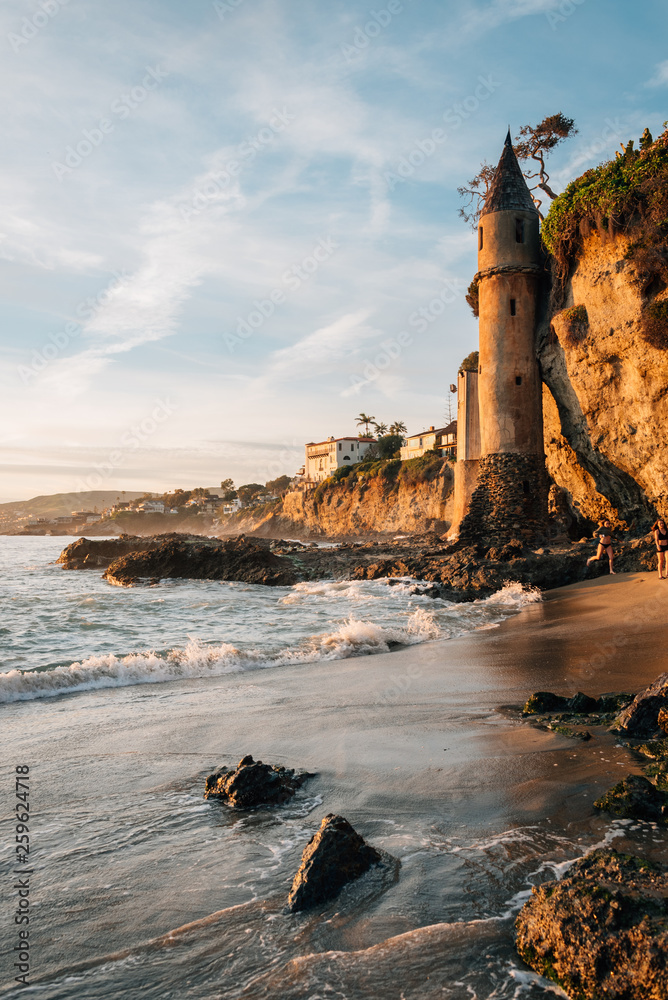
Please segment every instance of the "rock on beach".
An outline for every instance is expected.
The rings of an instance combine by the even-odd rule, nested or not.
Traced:
[[[668,869],[637,857],[619,854],[613,850],[599,850],[577,861],[562,880],[547,883],[533,890],[531,899],[525,904],[516,921],[518,953],[531,968],[559,985],[575,1000],[663,1000],[668,996]]]
[[[287,912],[296,912],[307,909],[335,898],[346,884],[359,878],[373,865],[380,863],[382,859],[380,853],[366,843],[345,818],[330,813],[323,819],[319,830],[310,840],[303,853],[300,867],[293,881],[288,899]]]
[[[252,755],[245,755],[234,769],[222,768],[207,777],[204,798],[220,799],[232,808],[247,809],[262,805],[278,804],[291,798],[299,787],[312,775],[308,772],[297,772],[279,765],[270,765],[253,759]]]

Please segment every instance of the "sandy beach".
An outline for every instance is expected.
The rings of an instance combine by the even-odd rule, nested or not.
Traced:
[[[667,667],[663,646],[668,585],[649,574],[608,577],[553,591],[500,625],[453,640],[430,642],[388,654],[268,669],[133,688],[117,688],[0,707],[7,758],[29,761],[35,773],[37,868],[40,873],[40,902],[49,931],[40,938],[36,997],[66,997],[65,979],[80,976],[88,998],[142,987],[148,997],[320,996],[387,997],[471,996],[546,996],[552,988],[525,970],[512,951],[512,920],[529,888],[593,846],[613,841],[643,855],[668,860],[667,838],[651,824],[632,824],[596,814],[591,805],[597,795],[637,767],[611,734],[598,729],[587,744],[534,728],[505,706],[519,706],[537,689],[566,694],[640,690]],[[305,843],[328,811],[343,814],[363,836],[402,862],[393,880],[361,880],[321,913],[285,919],[281,908]],[[232,763],[245,754],[318,773],[292,811],[264,810],[243,819],[202,798],[204,775],[220,763]],[[104,823],[111,814],[129,815],[122,838],[106,838]]]

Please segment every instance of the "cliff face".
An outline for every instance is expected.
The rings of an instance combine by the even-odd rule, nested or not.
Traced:
[[[668,515],[667,479],[668,450],[663,443],[668,407],[668,351],[651,346],[642,336],[642,311],[653,298],[641,295],[634,264],[625,257],[629,244],[628,237],[595,231],[586,238],[565,287],[563,307],[556,311],[548,309],[539,328],[538,351],[544,385],[544,427],[548,470],[557,485],[568,491],[560,498],[583,517],[596,520],[608,515],[616,522],[643,523],[653,516],[654,509]],[[667,292],[659,290],[657,299],[665,299]]]
[[[285,495],[281,517],[295,523],[302,524],[313,534],[333,536],[423,532],[429,530],[446,531],[451,521],[454,479],[451,466],[446,465],[442,475],[429,482],[399,483],[391,487],[381,476],[359,482],[351,490],[344,481],[323,491],[322,498],[318,500],[316,491],[306,494],[296,492]]]
[[[287,494],[278,508],[267,514],[255,516],[252,511],[243,512],[226,522],[225,533],[250,532],[267,537],[318,537],[375,536],[379,534],[422,533],[426,531],[446,532],[452,519],[454,477],[451,465],[445,464],[439,475],[429,481],[390,483],[381,476],[360,480],[353,486],[345,480],[308,493],[292,492]]]

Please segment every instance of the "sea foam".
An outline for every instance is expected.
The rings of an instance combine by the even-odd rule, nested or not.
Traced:
[[[492,620],[501,620],[513,611],[540,599],[540,593],[512,582],[487,599],[459,606],[441,600],[434,603],[456,617],[456,626],[438,621],[436,613],[421,606],[415,609],[400,624],[389,626],[350,617],[331,631],[302,640],[293,647],[268,651],[241,649],[231,643],[212,644],[193,637],[185,646],[164,651],[146,650],[120,655],[110,653],[93,655],[70,664],[26,670],[14,669],[0,674],[0,703],[31,700],[92,690],[210,677],[277,666],[341,659],[387,652],[394,648],[452,636],[483,627]],[[407,580],[390,587],[386,579],[370,582],[338,582],[298,584],[281,603],[326,599],[345,590],[359,598],[358,590],[372,600],[376,590],[404,597],[416,581]]]

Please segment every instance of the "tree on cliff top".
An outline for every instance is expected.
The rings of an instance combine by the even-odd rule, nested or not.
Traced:
[[[463,360],[458,370],[458,374],[462,374],[465,372],[477,372],[479,365],[479,351],[473,351]]]
[[[365,436],[369,437],[370,433],[369,429],[371,425],[373,425],[375,421],[375,417],[368,415],[363,412],[361,412],[356,419],[356,423],[358,427],[364,426],[365,430]],[[361,437],[361,431],[360,434]]]
[[[513,149],[520,162],[533,160],[539,168],[531,172],[532,163],[521,168],[539,214],[543,218],[540,208],[542,201],[534,192],[539,189],[543,191],[552,199],[558,197],[549,186],[549,175],[546,170],[545,159],[553,149],[563,141],[578,132],[573,119],[566,117],[561,112],[547,116],[536,126],[527,125],[522,126],[513,144]],[[457,189],[462,198],[466,198],[466,203],[459,211],[459,215],[475,229],[487,194],[495,173],[495,168],[484,161],[478,174],[465,185]]]

